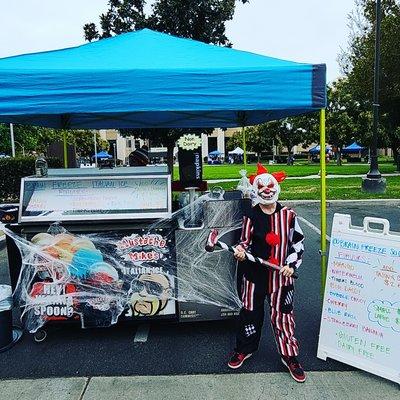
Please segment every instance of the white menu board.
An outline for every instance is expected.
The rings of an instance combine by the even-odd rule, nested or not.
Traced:
[[[150,217],[165,217],[170,211],[170,176],[121,177],[113,177],[95,178],[91,177],[26,179],[23,183],[23,203],[21,209],[21,221],[45,221],[83,219],[85,216],[91,218],[95,215],[99,215],[104,219],[113,219],[120,214],[126,218],[128,214],[145,218],[147,214],[154,214]]]
[[[351,215],[335,214],[333,223],[329,254],[326,285],[324,298],[318,349],[318,357],[324,360],[328,357],[356,367],[400,384],[400,234],[389,232],[389,220],[365,217],[363,227],[351,226]],[[383,229],[371,229],[371,223],[380,225]]]

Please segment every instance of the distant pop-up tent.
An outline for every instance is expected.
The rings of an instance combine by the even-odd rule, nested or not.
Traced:
[[[309,153],[313,155],[319,154],[320,152],[320,145],[318,145],[314,147],[309,150]],[[328,153],[333,150],[332,149],[331,146],[326,146],[326,148],[325,152]]]
[[[209,156],[219,156],[223,154],[219,151],[217,150],[216,150],[215,150],[211,152],[210,151]]]
[[[348,162],[360,162],[362,161],[362,157],[366,152],[365,153],[366,148],[362,146],[358,145],[358,143],[354,142],[352,144],[342,149],[342,153],[346,156]]]
[[[240,147],[236,147],[233,151],[228,152],[229,155],[243,155],[244,153],[244,149],[243,151]]]
[[[365,148],[365,147],[358,145],[357,142],[353,142],[352,144],[342,149],[342,153],[347,154],[355,154],[359,153],[360,154]]]
[[[96,154],[97,155],[92,156],[92,159],[96,159],[94,158],[101,159],[112,159],[113,157],[113,156],[109,154],[105,151],[102,151]]]
[[[326,66],[292,62],[176,37],[144,29],[76,47],[54,51],[17,56],[0,59],[0,122],[25,124],[67,129],[170,128],[243,127],[281,118],[321,110],[321,144],[325,145]],[[322,265],[326,264],[326,243],[325,158],[321,157],[321,211]],[[247,152],[244,146],[244,160]]]

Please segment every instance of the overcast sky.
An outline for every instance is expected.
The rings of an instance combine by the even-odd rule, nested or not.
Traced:
[[[249,4],[237,6],[236,14],[233,21],[229,22],[227,28],[228,36],[233,43],[235,48],[286,59],[297,61],[316,63],[326,63],[328,68],[328,81],[334,80],[340,74],[337,58],[341,47],[346,47],[348,33],[347,16],[354,4],[354,0],[250,0]],[[98,21],[98,15],[107,10],[107,0],[0,0],[0,57],[24,53],[54,49],[78,45],[84,42],[82,26],[87,22]]]

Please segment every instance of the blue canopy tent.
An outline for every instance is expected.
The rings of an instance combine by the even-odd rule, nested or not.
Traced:
[[[245,126],[290,116],[321,110],[321,144],[325,147],[326,66],[322,64],[312,64],[298,63],[202,43],[144,29],[76,47],[46,52],[16,56],[0,59],[0,122],[26,124],[65,129],[147,128],[168,127],[192,128]],[[326,234],[325,173],[325,158],[321,157],[321,203],[322,215],[321,221],[322,239]],[[323,238],[321,247],[323,264],[325,264],[326,242]]]
[[[0,59],[0,121],[60,128],[108,128],[187,127],[234,127],[253,124],[318,110],[325,107],[326,101],[325,78],[325,65],[315,65],[292,62],[198,42],[144,29],[76,47],[59,50],[11,57]]]
[[[313,155],[321,153],[320,152],[320,145],[318,145],[314,147],[309,150],[309,153]],[[327,153],[331,151],[333,149],[329,146],[326,146],[326,150],[325,153]]]
[[[211,165],[218,164],[222,164],[223,161],[221,161],[220,156],[223,154],[218,150],[214,150],[208,154],[208,164],[213,164]]]
[[[352,144],[342,149],[342,153],[347,154],[355,153],[359,153],[365,149],[365,147],[359,145],[355,142],[352,143]]]
[[[109,154],[105,151],[102,151],[92,156],[92,159],[96,159],[94,158],[101,159],[112,159],[113,157],[113,156]]]

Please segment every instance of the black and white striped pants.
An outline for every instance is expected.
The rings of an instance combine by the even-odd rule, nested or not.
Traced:
[[[281,355],[288,356],[297,356],[299,351],[297,339],[295,337],[295,324],[293,308],[294,287],[292,278],[286,278],[282,276],[277,272],[264,269],[258,266],[252,265],[253,269],[251,273],[244,273],[241,280],[240,291],[243,306],[240,313],[236,342],[236,351],[243,353],[252,353],[258,349],[261,336],[264,319],[264,304],[266,298],[269,304],[270,318],[278,349]]]

